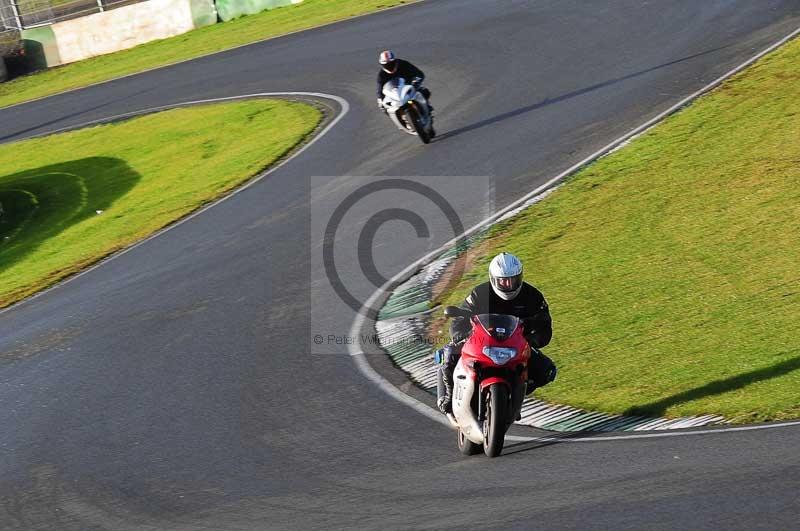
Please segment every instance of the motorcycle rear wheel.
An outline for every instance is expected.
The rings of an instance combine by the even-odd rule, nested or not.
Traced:
[[[489,457],[497,457],[502,451],[504,443],[504,438],[507,427],[506,419],[508,415],[509,394],[508,389],[504,384],[496,383],[490,386],[488,390],[487,407],[484,423],[484,453]]]
[[[458,448],[463,455],[470,456],[480,453],[481,449],[481,445],[474,443],[465,436],[463,432],[459,429],[457,433]]]

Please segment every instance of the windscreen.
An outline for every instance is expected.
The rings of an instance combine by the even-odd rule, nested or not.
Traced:
[[[383,86],[383,92],[384,96],[388,96],[397,99],[399,99],[400,92],[405,84],[404,80],[401,78],[396,78],[386,82]]]
[[[486,331],[490,333],[495,338],[501,341],[511,336],[519,324],[519,319],[513,316],[500,314],[479,314],[477,318]]]

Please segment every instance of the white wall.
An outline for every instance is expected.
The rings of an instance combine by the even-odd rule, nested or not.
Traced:
[[[114,52],[154,40],[167,38],[187,32],[195,28],[190,0],[151,0],[135,4],[104,12],[53,24],[52,28],[62,64],[81,60],[90,57]]]

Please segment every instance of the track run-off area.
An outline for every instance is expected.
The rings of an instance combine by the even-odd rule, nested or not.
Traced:
[[[198,101],[277,92],[325,93],[341,99],[330,115],[326,133],[243,190],[91,270],[0,315],[0,527],[11,529],[98,529],[465,528],[791,528],[797,520],[799,426],[786,424],[780,429],[737,428],[719,435],[605,437],[594,444],[560,444],[570,437],[520,432],[497,460],[459,456],[451,429],[393,399],[355,368],[346,343],[357,312],[335,290],[342,285],[359,302],[374,293],[376,272],[364,267],[358,223],[385,205],[417,211],[429,228],[423,236],[406,223],[388,222],[371,235],[371,262],[385,281],[457,235],[448,221],[407,190],[385,190],[341,220],[335,240],[336,278],[326,273],[323,248],[327,221],[349,196],[388,178],[427,183],[446,199],[465,228],[473,226],[800,27],[800,5],[790,0],[639,3],[429,1],[241,48],[0,111],[0,140],[9,141],[130,113]],[[374,108],[376,53],[389,46],[425,69],[436,109],[439,138],[427,147],[399,132]],[[387,362],[377,353],[364,356],[374,365]],[[392,383],[414,393],[398,376]]]

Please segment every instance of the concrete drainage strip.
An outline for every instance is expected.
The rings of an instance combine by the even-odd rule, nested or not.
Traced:
[[[436,394],[436,367],[433,360],[433,347],[427,339],[434,310],[430,309],[433,287],[463,250],[481,240],[489,229],[489,226],[467,240],[461,247],[448,250],[394,289],[379,312],[375,325],[379,344],[397,367],[404,371],[412,382],[429,393]],[[727,422],[721,415],[706,415],[671,419],[636,416],[611,415],[586,411],[568,406],[553,404],[534,398],[525,398],[520,424],[548,430],[567,432],[580,431],[603,432],[661,430],[691,428]],[[542,194],[502,217],[498,222],[512,217],[546,195]]]

